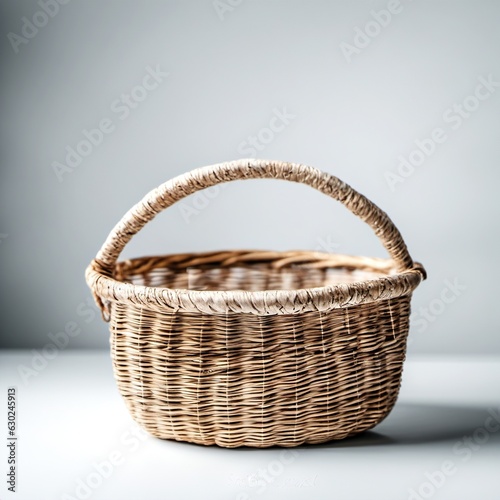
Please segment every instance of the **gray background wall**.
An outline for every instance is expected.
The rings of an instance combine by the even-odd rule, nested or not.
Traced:
[[[72,320],[82,329],[68,347],[107,347],[107,326],[86,303],[90,295],[83,278],[84,269],[119,217],[149,190],[173,176],[199,166],[252,155],[246,140],[260,134],[258,157],[306,163],[340,176],[381,206],[399,226],[414,257],[426,265],[430,279],[415,292],[411,353],[499,353],[498,259],[500,87],[494,83],[473,98],[482,77],[500,83],[500,3],[495,1],[238,1],[76,1],[50,8],[44,18],[41,1],[2,1],[1,84],[2,135],[1,139],[0,244],[2,295],[0,315],[3,347],[42,347]],[[122,256],[232,248],[316,248],[356,254],[384,256],[384,251],[370,230],[337,204],[306,187],[273,181],[249,181],[232,184],[207,201],[199,197],[167,211],[133,240]],[[439,140],[425,160],[391,189],[386,172],[398,173],[399,155],[419,161],[416,141],[431,137],[434,130]],[[75,167],[56,176],[52,163],[66,163],[67,148],[79,147],[88,155]],[[85,152],[84,131],[96,128],[104,120],[108,131],[99,143]],[[142,82],[150,67],[165,72],[154,90],[133,89]],[[278,109],[292,115],[279,133],[263,132]],[[126,106],[118,101],[132,90],[139,101]],[[391,19],[376,12],[392,10]],[[198,211],[186,220],[186,209]]]

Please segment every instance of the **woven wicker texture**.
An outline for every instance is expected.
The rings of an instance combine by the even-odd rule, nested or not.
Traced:
[[[400,234],[386,214],[357,192],[329,174],[301,165],[259,160],[242,160],[196,170],[167,182],[150,193],[120,220],[87,270],[87,281],[106,319],[110,321],[112,359],[118,387],[134,419],[154,436],[208,445],[269,447],[273,445],[290,446],[345,438],[375,426],[389,413],[397,398],[406,349],[411,293],[426,275],[422,265],[413,263]],[[391,260],[307,252],[235,251],[159,256],[116,262],[129,239],[162,210],[195,191],[225,181],[249,178],[279,178],[308,184],[340,201],[371,226],[391,255]]]

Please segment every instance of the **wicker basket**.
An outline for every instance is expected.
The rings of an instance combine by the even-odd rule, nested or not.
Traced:
[[[287,447],[344,438],[372,428],[388,415],[398,395],[407,342],[411,294],[425,276],[424,268],[413,261],[400,234],[387,215],[366,198],[335,177],[308,166],[264,160],[241,160],[198,169],[164,183],[131,209],[114,228],[86,272],[86,278],[106,321],[110,321],[112,359],[118,387],[134,419],[153,436],[208,445],[266,447],[276,445]],[[271,178],[304,183],[339,201],[372,227],[392,258],[381,259],[302,251],[227,251],[140,258],[116,263],[119,255],[129,240],[161,211],[192,193],[229,180]]]

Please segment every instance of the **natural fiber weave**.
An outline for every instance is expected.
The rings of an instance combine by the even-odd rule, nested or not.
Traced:
[[[224,446],[293,446],[344,438],[376,426],[390,411],[397,398],[405,354],[412,292],[425,276],[422,265],[414,264],[399,233],[386,214],[357,192],[334,177],[307,166],[258,160],[242,160],[196,170],[168,182],[151,192],[119,222],[87,270],[87,280],[106,319],[110,320],[112,360],[119,389],[134,419],[156,437]],[[129,239],[160,211],[195,191],[228,180],[261,177],[286,179],[305,183],[337,199],[370,224],[393,258],[379,259],[310,252],[233,251],[148,257],[116,263],[117,258]]]

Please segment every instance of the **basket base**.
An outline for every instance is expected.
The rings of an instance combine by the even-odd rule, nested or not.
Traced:
[[[165,434],[159,431],[157,427],[145,424],[143,420],[134,419],[144,430],[153,436],[160,439],[191,443],[199,445],[210,446],[217,446],[227,448],[247,447],[258,448],[280,447],[287,448],[296,447],[302,445],[317,444],[321,444],[333,441],[337,441],[356,436],[368,431],[382,422],[390,413],[394,407],[394,403],[385,413],[372,421],[364,422],[362,426],[358,426],[356,429],[341,431],[340,429],[330,434],[322,432],[299,440],[293,435],[293,431],[290,435],[276,435],[271,438],[269,436],[259,437],[259,433],[262,429],[256,429],[254,438],[247,436],[238,440],[237,436],[229,434],[225,436],[221,435],[211,440],[201,439],[199,433],[190,434],[180,431],[176,434]]]

